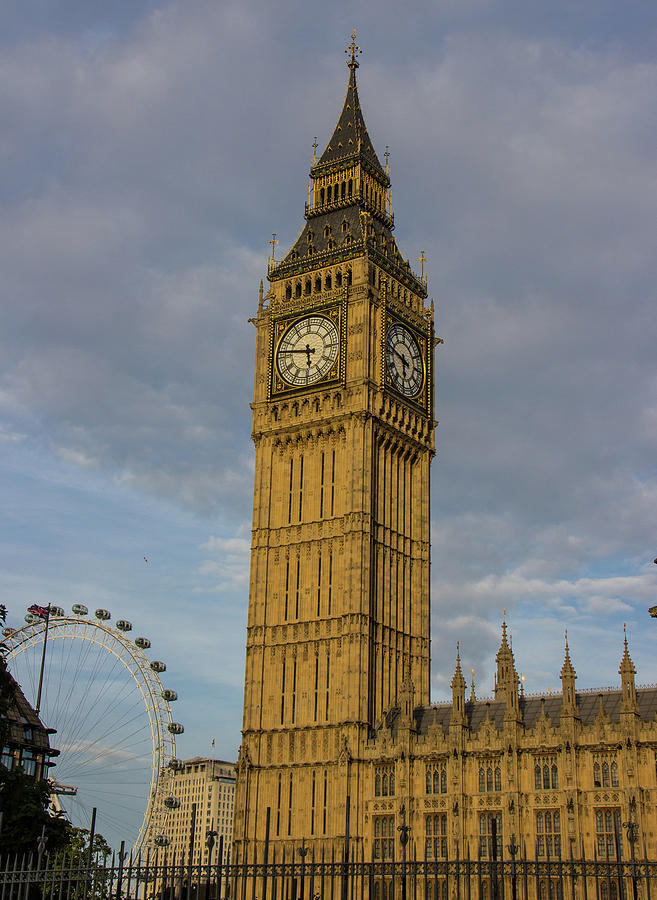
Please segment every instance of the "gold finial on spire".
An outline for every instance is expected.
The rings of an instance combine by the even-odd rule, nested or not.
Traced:
[[[388,176],[390,173],[390,166],[389,162],[390,156],[389,145],[385,145],[385,150],[384,157],[386,162],[385,171]]]
[[[348,63],[348,67],[351,69],[355,69],[359,67],[359,64],[356,57],[363,52],[356,42],[356,35],[355,30],[352,30],[350,43],[345,51],[346,54],[350,56]]]
[[[272,238],[269,242],[272,246],[272,252],[271,259],[272,263],[274,262],[275,254],[275,247],[278,243],[275,232],[272,233]]]
[[[318,141],[317,136],[314,136],[314,140],[312,146],[313,150],[312,157],[312,162],[313,166],[316,160],[316,151],[319,145],[318,146]]]
[[[425,257],[425,253],[424,249],[422,249],[418,258],[418,260],[421,264],[421,280],[424,284],[425,281],[424,268],[424,263],[427,262],[427,258]]]

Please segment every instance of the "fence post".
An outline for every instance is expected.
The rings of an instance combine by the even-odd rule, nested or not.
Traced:
[[[343,853],[342,881],[341,886],[341,900],[348,900],[347,868],[349,860],[349,839],[350,817],[350,795],[347,795],[346,800],[345,825],[345,833]]]

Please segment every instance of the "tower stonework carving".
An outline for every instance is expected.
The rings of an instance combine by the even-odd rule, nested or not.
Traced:
[[[347,796],[353,832],[359,831],[363,813],[360,767],[372,729],[396,700],[405,678],[413,684],[416,703],[429,703],[429,468],[434,452],[433,387],[434,326],[424,279],[415,275],[395,244],[388,192],[390,180],[371,143],[361,111],[356,82],[356,47],[352,44],[346,99],[332,138],[321,157],[313,161],[304,228],[288,255],[268,269],[270,286],[254,322],[257,328],[253,428],[256,455],[242,754],[251,763],[241,769],[235,833],[238,847],[264,841],[266,809],[270,809],[270,841],[314,840],[326,847],[344,837]]]
[[[346,98],[331,140],[319,158],[313,158],[303,231],[286,256],[269,264],[269,291],[260,290],[257,316],[252,438],[256,452],[242,744],[237,765],[233,862],[262,861],[267,837],[269,861],[292,858],[303,841],[315,860],[341,858],[348,826],[350,858],[382,861],[397,855],[400,823],[410,828],[407,851],[414,860],[499,859],[511,843],[529,859],[612,859],[623,850],[620,830],[635,828],[642,854],[654,845],[657,822],[657,687],[638,687],[626,637],[619,671],[619,688],[578,692],[567,639],[561,674],[561,693],[525,694],[504,620],[492,697],[477,696],[473,678],[468,700],[458,648],[449,702],[430,704],[430,467],[434,452],[434,320],[423,271],[416,276],[394,242],[388,165],[382,167],[367,133],[356,88],[357,46],[351,41]],[[527,900],[559,896],[553,883],[531,883]],[[587,878],[590,897],[599,885]]]

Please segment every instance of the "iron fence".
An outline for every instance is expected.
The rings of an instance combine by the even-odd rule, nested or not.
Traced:
[[[657,888],[657,861],[642,860],[514,858],[491,860],[464,858],[436,860],[364,860],[335,858],[306,858],[306,853],[276,853],[272,847],[270,859],[258,861],[257,852],[243,861],[206,864],[189,862],[161,852],[134,859],[118,854],[107,860],[33,854],[0,858],[0,900],[192,900],[631,900],[651,900],[651,892]]]

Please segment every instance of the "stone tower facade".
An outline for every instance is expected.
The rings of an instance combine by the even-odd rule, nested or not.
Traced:
[[[657,831],[657,687],[638,687],[626,639],[619,670],[619,688],[576,692],[576,674],[566,642],[559,694],[524,695],[504,621],[492,698],[477,698],[473,683],[469,698],[457,651],[451,702],[430,705],[429,469],[434,452],[433,354],[437,340],[424,277],[415,275],[395,244],[389,198],[389,171],[380,164],[365,127],[356,85],[357,49],[352,41],[345,102],[329,144],[311,168],[304,228],[289,253],[269,268],[270,288],[258,304],[252,435],[256,452],[243,731],[237,769],[233,861],[262,861],[267,837],[269,861],[294,858],[303,841],[315,860],[339,858],[348,837],[350,859],[398,859],[400,826],[410,826],[408,853],[417,860],[497,859],[513,845],[521,857],[541,860],[651,856]],[[525,887],[526,897],[542,900],[560,896],[549,877]],[[615,900],[613,892],[587,878],[583,893],[600,890],[599,900]],[[447,900],[447,881],[443,876],[440,900]]]
[[[346,98],[331,140],[321,156],[313,161],[303,231],[287,255],[269,269],[270,288],[258,307],[252,435],[256,452],[243,731],[238,767],[235,830],[236,851],[264,842],[268,809],[270,842],[308,841],[326,850],[343,840],[348,806],[353,834],[364,828],[361,767],[373,727],[410,685],[416,703],[429,703],[429,470],[434,451],[433,384],[434,324],[424,279],[415,275],[395,244],[389,198],[390,180],[370,141],[359,102],[356,80],[358,47],[351,41]]]

